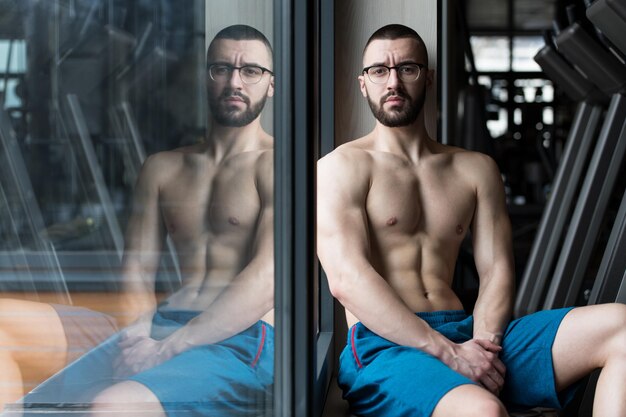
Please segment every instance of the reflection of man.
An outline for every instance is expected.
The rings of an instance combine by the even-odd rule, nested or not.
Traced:
[[[341,356],[338,380],[356,416],[508,416],[503,405],[558,407],[572,397],[571,385],[594,369],[602,367],[593,413],[598,416],[626,416],[626,305],[605,305],[541,312],[509,323],[514,286],[511,233],[500,175],[494,162],[484,155],[442,145],[427,136],[422,105],[433,77],[424,43],[412,29],[399,25],[388,25],[373,33],[364,51],[360,86],[377,120],[374,130],[365,136],[341,146],[320,161],[318,169],[318,251],[333,293],[345,307],[349,326],[348,343]],[[481,287],[473,315],[468,317],[450,287],[459,246],[470,228]]]
[[[134,294],[135,309],[146,311],[154,307],[153,280],[166,231],[173,240],[183,276],[183,286],[159,305],[155,314],[149,313],[123,332],[81,359],[28,396],[26,402],[76,402],[85,397],[74,397],[75,392],[93,399],[95,412],[119,404],[119,411],[137,411],[132,405],[140,402],[142,411],[152,411],[156,415],[176,415],[177,410],[203,411],[210,415],[243,415],[271,393],[273,369],[273,168],[272,138],[260,126],[260,113],[267,98],[273,95],[272,51],[269,42],[260,32],[248,26],[236,25],[220,31],[207,50],[207,80],[211,120],[206,142],[150,156],[143,167],[136,187],[134,210],[128,228],[124,265],[128,294]],[[106,370],[99,374],[103,362]]]

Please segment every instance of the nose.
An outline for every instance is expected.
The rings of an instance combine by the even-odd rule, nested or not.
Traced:
[[[389,77],[387,81],[387,89],[391,90],[395,90],[397,87],[400,81],[398,76],[398,72],[396,68],[392,68],[389,73]]]
[[[243,85],[243,80],[242,82],[241,76],[240,69],[234,68],[229,80],[229,86],[234,89],[242,89]]]

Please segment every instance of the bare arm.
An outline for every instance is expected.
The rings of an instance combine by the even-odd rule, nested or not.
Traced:
[[[159,177],[162,171],[157,156],[152,156],[147,159],[142,168],[135,187],[132,212],[126,231],[125,248],[122,265],[123,289],[122,298],[125,310],[129,315],[129,321],[136,319],[139,315],[152,310],[156,304],[154,292],[154,277],[157,271],[160,253],[165,235],[164,227],[161,220],[159,206]]]
[[[503,184],[496,164],[489,157],[481,156],[480,162],[481,166],[474,170],[478,175],[477,196],[477,205],[472,226],[474,254],[476,266],[480,277],[479,295],[474,310],[474,339],[485,339],[497,344],[501,343],[503,332],[511,316],[514,288],[514,269],[513,262],[511,228],[506,208]]]
[[[434,330],[414,314],[372,266],[370,262],[370,249],[367,226],[367,216],[365,208],[370,178],[367,170],[368,160],[358,161],[340,149],[318,162],[317,223],[318,255],[327,274],[332,294],[367,327],[375,333],[395,343],[420,349],[442,359],[451,357],[453,343]]]

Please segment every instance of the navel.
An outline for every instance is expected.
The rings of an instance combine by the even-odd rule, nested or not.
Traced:
[[[394,226],[398,221],[396,217],[395,216],[390,218],[389,218],[386,223],[389,226]]]
[[[168,233],[173,234],[176,230],[174,223],[168,223],[167,226]]]
[[[464,231],[464,229],[462,225],[460,224],[458,224],[456,228],[456,232],[458,235],[462,235]]]
[[[240,224],[239,220],[236,217],[232,216],[230,218],[229,216],[228,222],[232,225],[236,226]]]

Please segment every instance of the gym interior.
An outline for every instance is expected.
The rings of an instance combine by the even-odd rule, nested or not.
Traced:
[[[516,279],[515,317],[541,310],[613,302],[626,303],[626,167],[626,1],[622,0],[272,0],[0,0],[0,298],[85,307],[114,317],[121,327],[128,324],[124,305],[119,301],[125,230],[131,214],[133,189],[143,163],[151,154],[201,142],[208,127],[206,47],[217,32],[228,25],[247,24],[263,32],[273,45],[276,94],[267,101],[260,123],[274,138],[275,371],[272,401],[256,415],[283,417],[351,417],[336,381],[338,357],[345,343],[347,328],[341,305],[333,299],[315,252],[315,162],[336,147],[369,131],[374,122],[357,84],[364,42],[375,29],[393,22],[414,28],[424,39],[436,78],[425,102],[426,129],[438,142],[488,154],[497,162],[505,187],[507,207],[512,224]],[[470,313],[479,291],[470,238],[461,247],[454,275],[454,290]],[[154,286],[158,299],[175,292],[183,280],[172,241],[164,242]],[[583,381],[574,401],[561,412],[540,408],[510,414],[514,416],[590,417],[596,374]],[[46,403],[8,402],[2,415],[43,414],[51,415],[81,414],[89,404],[56,403],[53,399]],[[12,381],[24,394],[36,389],[52,375],[25,372],[21,380]]]

